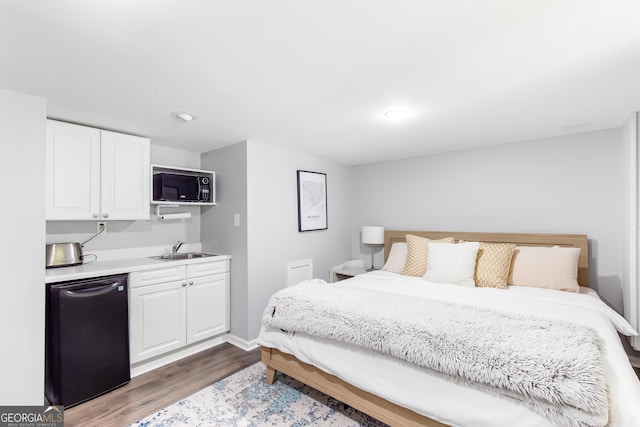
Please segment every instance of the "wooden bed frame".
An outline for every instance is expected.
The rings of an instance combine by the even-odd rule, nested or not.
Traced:
[[[408,426],[441,427],[446,425],[360,389],[332,375],[328,374],[316,367],[300,361],[294,356],[272,348],[262,347],[261,358],[267,369],[267,383],[273,385],[278,371],[298,380],[375,418],[392,426]],[[393,243],[405,241],[405,235],[410,234],[436,239],[452,236],[455,240],[491,242],[506,242],[524,246],[550,246],[577,247],[581,249],[578,268],[578,281],[581,286],[588,286],[588,241],[586,235],[568,234],[549,234],[450,232],[409,231],[385,231],[385,261],[388,256]]]

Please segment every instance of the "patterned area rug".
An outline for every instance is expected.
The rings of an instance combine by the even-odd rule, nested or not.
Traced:
[[[168,407],[133,424],[132,427],[169,426],[310,426],[330,426],[334,427],[351,426],[382,427],[386,425],[332,398],[285,375],[278,374],[277,381],[272,385],[266,384],[266,368],[259,362],[192,395],[183,400]]]

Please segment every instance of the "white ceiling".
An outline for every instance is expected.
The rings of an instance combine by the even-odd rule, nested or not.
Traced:
[[[640,110],[640,1],[601,0],[268,0],[53,0],[45,1],[1,0],[0,5],[0,87],[47,98],[49,117],[151,137],[153,143],[201,153],[248,139],[315,154],[352,165],[621,126],[631,112]],[[388,121],[383,112],[400,106],[410,113],[403,121]],[[190,123],[179,122],[171,113],[188,112],[198,118]]]

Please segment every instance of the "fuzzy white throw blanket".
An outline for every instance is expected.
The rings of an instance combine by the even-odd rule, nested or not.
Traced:
[[[607,426],[609,414],[607,388],[600,352],[600,341],[595,330],[577,324],[500,312],[472,306],[406,296],[385,292],[349,288],[335,284],[320,283],[314,280],[281,290],[271,297],[263,316],[264,326],[341,341],[383,353],[429,369],[447,379],[515,401],[563,426]]]

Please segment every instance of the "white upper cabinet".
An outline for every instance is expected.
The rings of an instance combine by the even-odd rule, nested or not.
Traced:
[[[150,144],[148,139],[99,129],[51,120],[47,120],[46,172],[46,220],[134,220],[150,218],[149,201],[149,192]]]
[[[96,219],[91,216],[100,212],[100,130],[83,126],[48,120],[47,125],[46,164],[46,219],[58,219],[73,220]]]
[[[101,136],[101,215],[103,219],[121,220],[150,219],[150,214],[149,202],[150,198],[150,144],[148,139],[109,131],[102,130]]]

